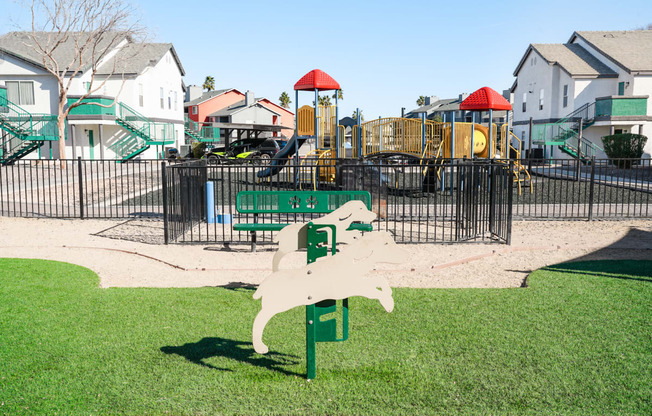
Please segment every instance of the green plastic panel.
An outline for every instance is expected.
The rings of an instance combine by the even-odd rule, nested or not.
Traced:
[[[236,209],[242,213],[330,213],[344,204],[352,200],[362,200],[371,210],[371,197],[368,191],[242,191],[237,194]]]

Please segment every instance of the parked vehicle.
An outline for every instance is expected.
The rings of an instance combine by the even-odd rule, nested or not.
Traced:
[[[216,161],[220,159],[251,159],[259,161],[262,164],[268,164],[272,157],[278,153],[281,148],[285,146],[286,141],[270,138],[259,138],[255,139],[251,138],[238,140],[230,143],[228,148],[222,147],[218,147],[208,150],[204,157],[212,161]]]

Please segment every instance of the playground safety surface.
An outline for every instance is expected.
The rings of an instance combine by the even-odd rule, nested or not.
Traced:
[[[4,238],[0,242],[0,257],[35,258],[62,261],[84,266],[98,273],[101,287],[184,287],[257,285],[270,273],[274,246],[268,246],[256,253],[251,253],[249,245],[226,246],[222,245],[163,245],[162,222],[149,220],[72,220],[0,217],[0,230]],[[603,259],[652,259],[652,221],[638,220],[615,221],[513,221],[512,245],[475,243],[402,245],[410,254],[410,261],[403,265],[380,265],[372,272],[385,276],[393,287],[464,288],[499,288],[524,286],[528,273],[542,267],[566,261]],[[298,267],[305,263],[305,253],[295,253],[281,264],[282,268]]]

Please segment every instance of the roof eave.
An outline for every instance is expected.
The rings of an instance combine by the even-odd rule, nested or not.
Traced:
[[[25,57],[14,52],[1,47],[0,46],[0,51],[7,54],[12,56],[17,59],[26,63],[39,67],[39,68],[47,70],[45,66],[42,64],[29,58]]]

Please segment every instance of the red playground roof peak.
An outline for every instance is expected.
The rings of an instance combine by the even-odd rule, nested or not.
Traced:
[[[512,108],[511,104],[500,94],[494,90],[488,87],[484,87],[479,89],[467,97],[460,105],[460,110],[511,110]]]
[[[294,86],[294,90],[310,90],[314,91],[316,89],[320,91],[329,90],[336,90],[340,89],[340,85],[328,74],[318,69],[314,69],[302,77]]]

